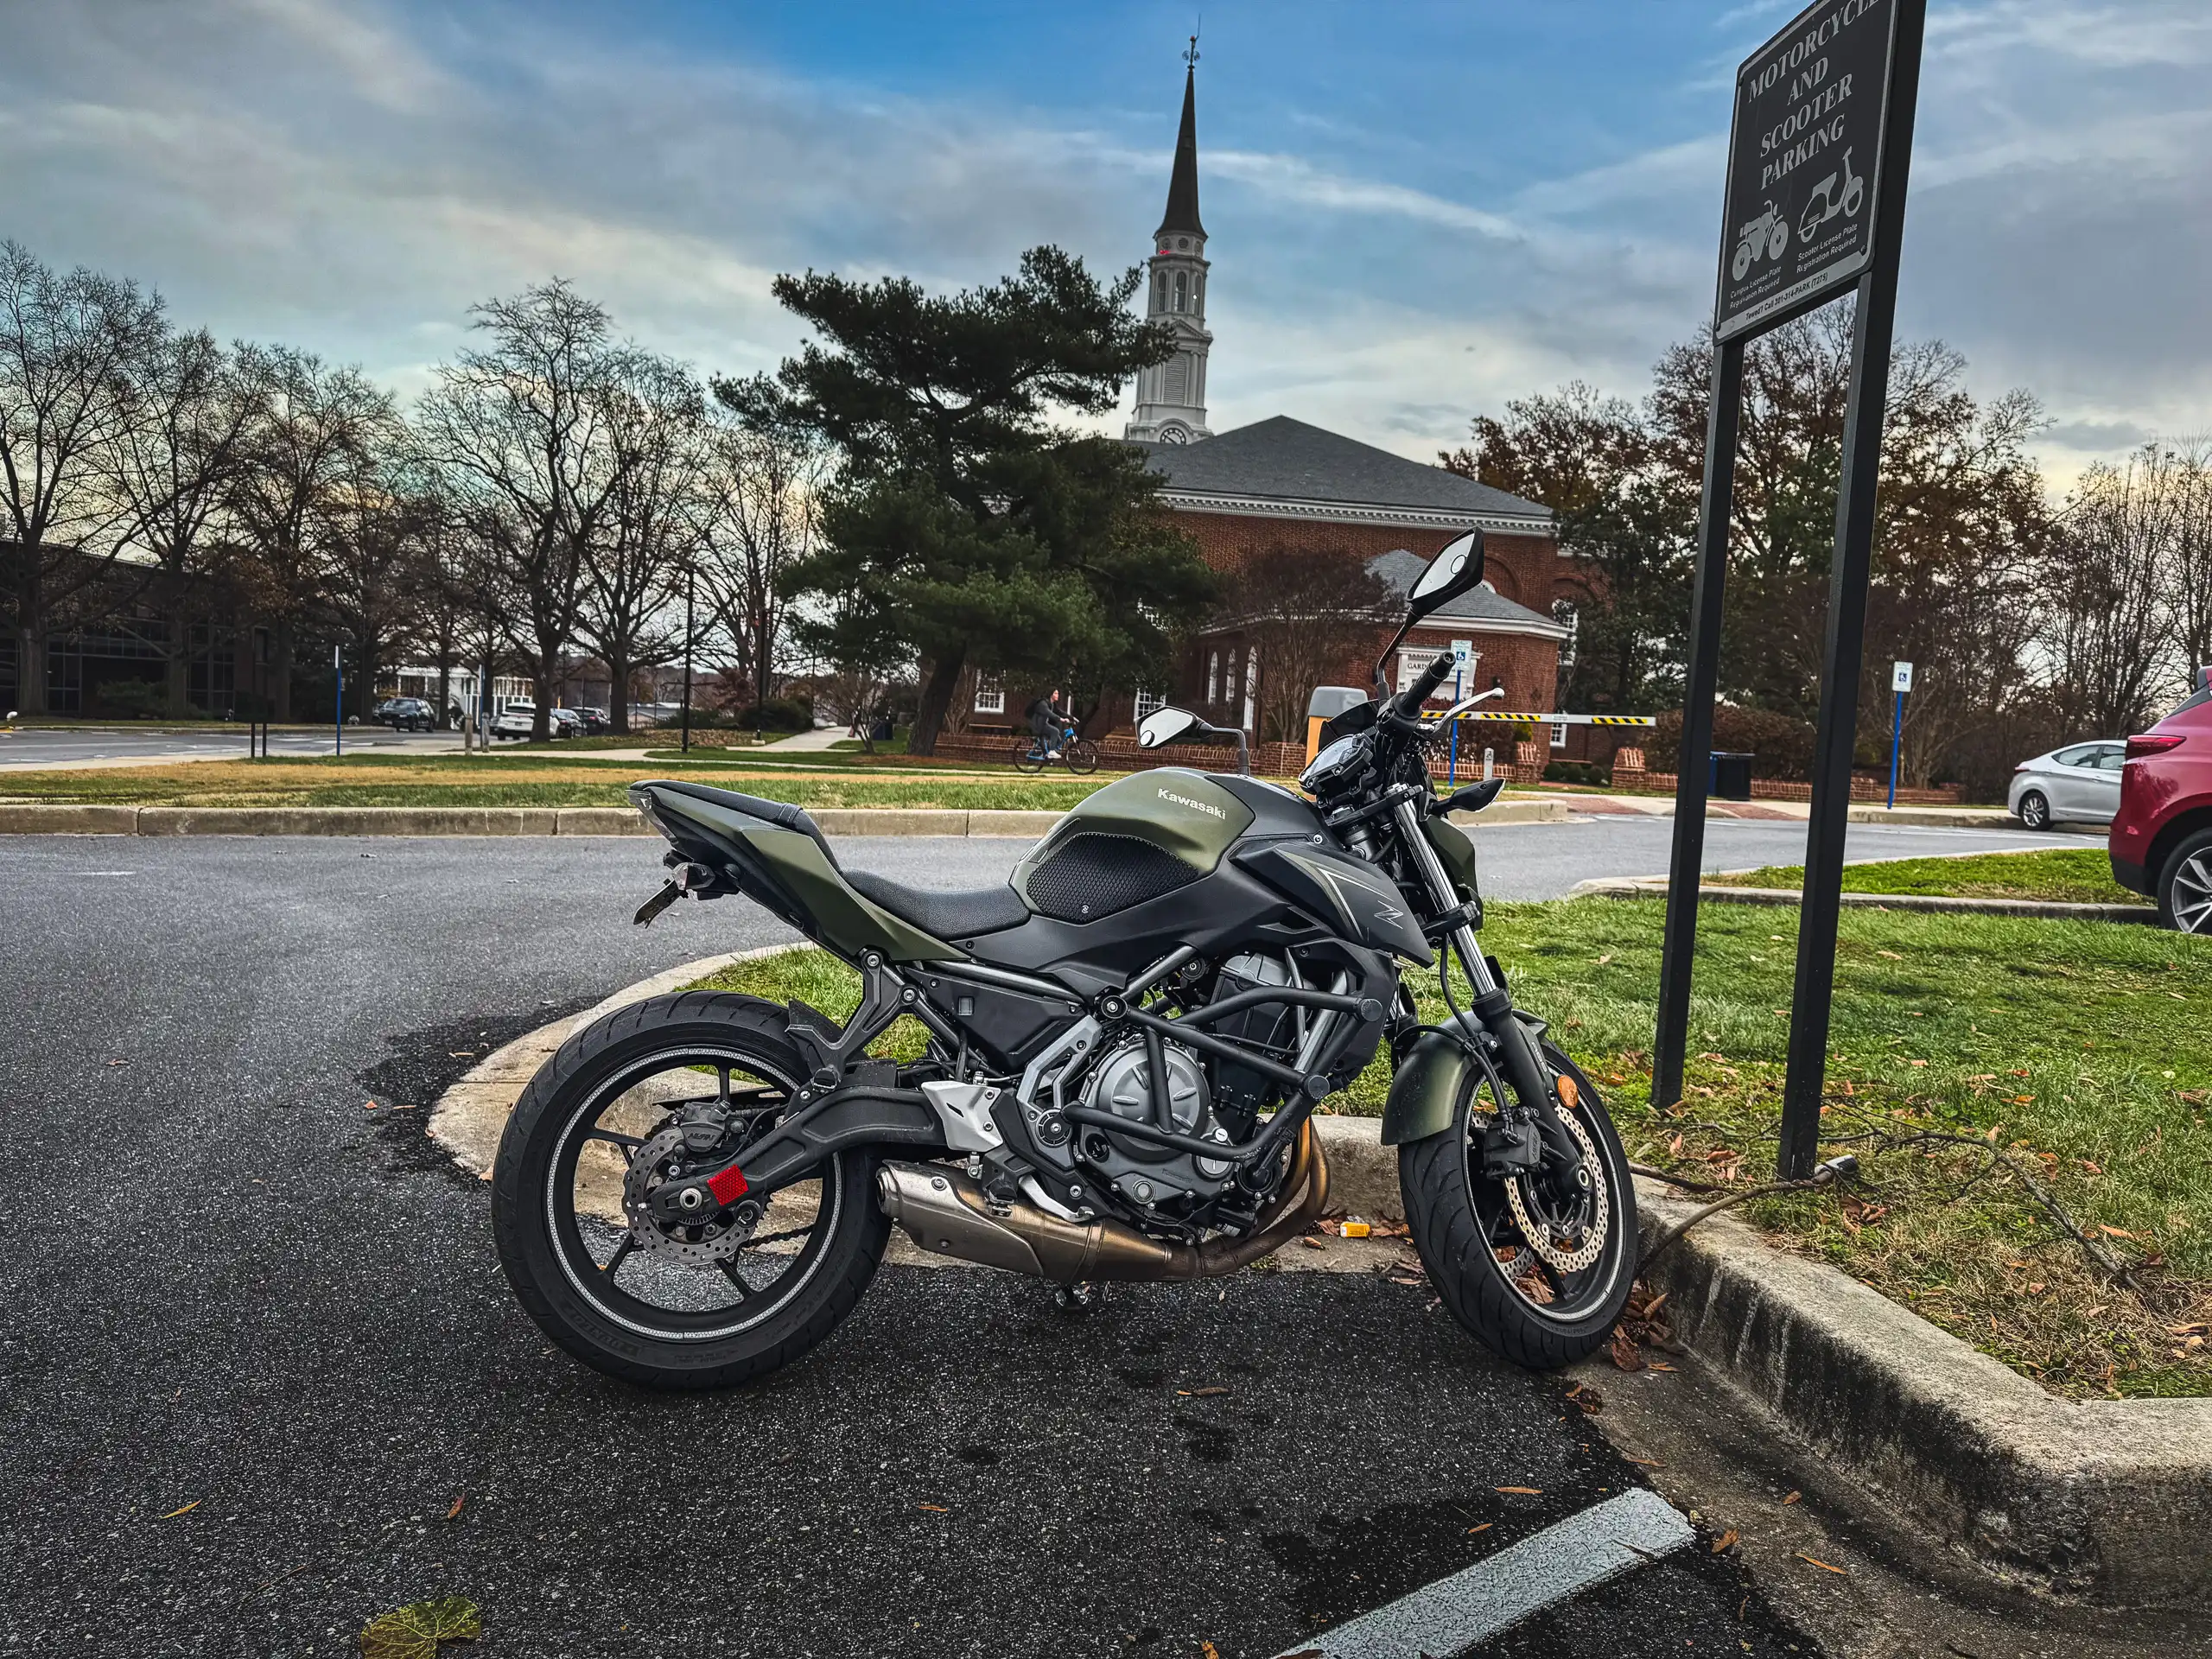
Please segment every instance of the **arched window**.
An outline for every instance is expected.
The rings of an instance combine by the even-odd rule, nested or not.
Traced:
[[[1168,274],[1163,271],[1159,274],[1159,301],[1160,308],[1164,310],[1168,306],[1169,283]]]
[[[1174,273],[1173,309],[1179,314],[1185,309],[1185,274],[1180,271]]]
[[[1202,292],[1203,278],[1202,275],[1194,273],[1192,279],[1192,308],[1194,313],[1202,310]]]

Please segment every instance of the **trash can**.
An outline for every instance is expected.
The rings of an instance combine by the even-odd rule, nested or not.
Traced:
[[[1755,757],[1751,753],[1713,752],[1711,756],[1710,795],[1721,799],[1747,801],[1751,798],[1751,765]]]

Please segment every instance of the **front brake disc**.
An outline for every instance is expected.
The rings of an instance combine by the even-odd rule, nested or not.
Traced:
[[[1507,1204],[1521,1235],[1541,1261],[1558,1273],[1580,1272],[1595,1263],[1602,1251],[1609,1232],[1608,1191],[1604,1166],[1593,1141],[1574,1112],[1567,1109],[1558,1115],[1579,1144],[1592,1183],[1586,1195],[1587,1213],[1594,1219],[1576,1233],[1564,1233],[1549,1222],[1535,1219],[1524,1196],[1534,1174],[1519,1175],[1504,1183]]]

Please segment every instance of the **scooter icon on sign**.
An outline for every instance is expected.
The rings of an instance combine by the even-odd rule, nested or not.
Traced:
[[[1798,232],[1801,241],[1810,241],[1819,225],[1837,215],[1856,216],[1862,204],[1865,194],[1863,179],[1853,171],[1850,162],[1851,151],[1847,146],[1842,156],[1840,169],[1825,177],[1814,188],[1800,220]]]
[[[1764,213],[1747,222],[1739,230],[1740,239],[1731,262],[1732,278],[1739,281],[1763,254],[1778,262],[1789,239],[1789,224],[1770,201]]]

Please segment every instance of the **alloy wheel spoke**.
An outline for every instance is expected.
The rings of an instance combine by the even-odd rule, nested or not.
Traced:
[[[607,1280],[612,1280],[621,1264],[636,1248],[635,1236],[626,1231],[622,1236],[607,1262],[602,1265],[601,1272]]]
[[[746,1300],[753,1293],[754,1287],[743,1277],[737,1258],[724,1258],[719,1265],[725,1277],[737,1292],[740,1302]]]
[[[626,1161],[633,1158],[638,1151],[645,1143],[643,1138],[628,1135],[595,1126],[585,1133],[584,1139],[602,1141],[615,1146],[622,1151]]]

